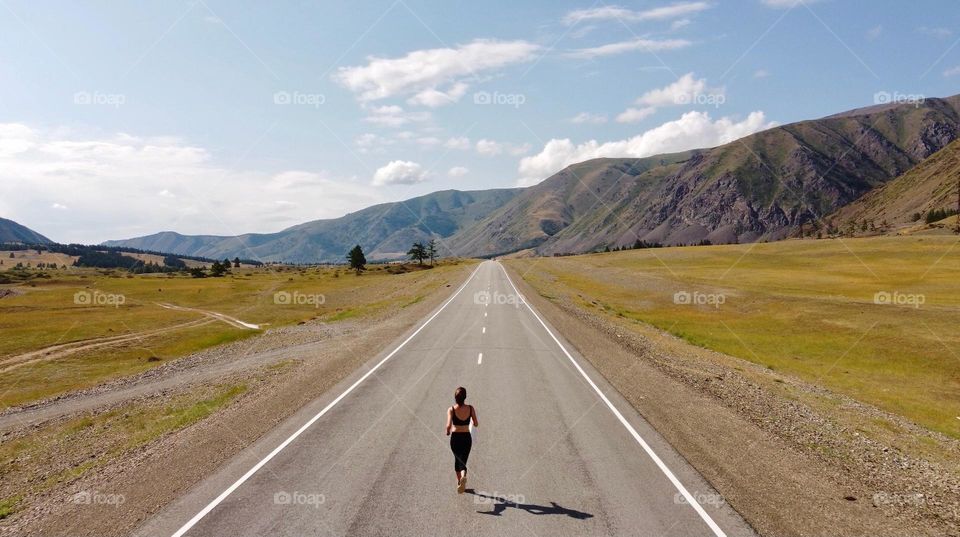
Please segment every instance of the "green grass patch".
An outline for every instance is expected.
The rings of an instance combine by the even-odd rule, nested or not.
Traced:
[[[326,318],[326,322],[335,322],[357,317],[360,313],[360,309],[348,309],[333,314]]]
[[[0,520],[7,518],[16,512],[17,506],[23,496],[21,495],[16,495],[1,499],[0,500]]]
[[[425,297],[425,295],[418,295],[411,300],[403,304],[401,307],[404,308],[414,305],[422,301]]]
[[[221,408],[246,391],[247,387],[241,384],[229,387],[209,398],[190,404],[174,403],[158,411],[146,412],[129,416],[121,420],[119,424],[128,434],[128,447],[133,447],[145,444],[169,432],[179,430],[200,421]]]

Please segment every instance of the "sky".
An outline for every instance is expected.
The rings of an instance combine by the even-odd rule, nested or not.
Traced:
[[[304,1],[174,0],[133,2],[0,0],[0,213],[60,242],[96,243],[170,230],[186,234],[232,234],[276,231],[310,220],[336,217],[373,205],[447,189],[470,190],[534,185],[572,163],[596,157],[636,157],[720,145],[759,130],[878,103],[960,94],[960,13],[954,0],[906,3],[890,0],[523,1]]]

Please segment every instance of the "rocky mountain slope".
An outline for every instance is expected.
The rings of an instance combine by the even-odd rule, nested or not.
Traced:
[[[901,176],[866,194],[852,203],[841,208],[830,218],[838,225],[868,221],[878,225],[884,222],[895,228],[910,224],[926,216],[931,210],[956,209],[958,181],[960,174],[960,140],[956,140]]]
[[[708,240],[715,243],[778,240],[796,232],[801,223],[822,225],[826,216],[901,175],[960,136],[960,95],[944,99],[928,99],[921,104],[870,107],[816,120],[799,122],[760,132],[720,147],[641,159],[598,159],[572,165],[539,184],[525,190],[478,225],[461,231],[448,241],[452,248],[475,255],[493,255],[531,248],[542,254],[581,252],[597,248],[631,244],[638,240],[668,244],[688,244]]]

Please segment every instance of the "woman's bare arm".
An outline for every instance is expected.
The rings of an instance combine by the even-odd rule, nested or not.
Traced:
[[[452,429],[452,407],[450,407],[447,411],[446,425],[445,432],[446,430],[446,435],[450,436]]]
[[[475,407],[471,406],[472,412],[472,419],[474,427],[478,427],[478,421]]]

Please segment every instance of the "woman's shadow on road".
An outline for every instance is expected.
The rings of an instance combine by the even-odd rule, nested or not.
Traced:
[[[535,515],[565,515],[575,519],[582,520],[593,518],[592,514],[563,507],[554,502],[550,502],[550,506],[522,503],[518,503],[499,496],[490,495],[482,492],[478,492],[473,489],[466,489],[465,492],[475,496],[494,503],[493,511],[478,511],[478,513],[496,516],[501,516],[503,512],[509,508],[522,510]]]

